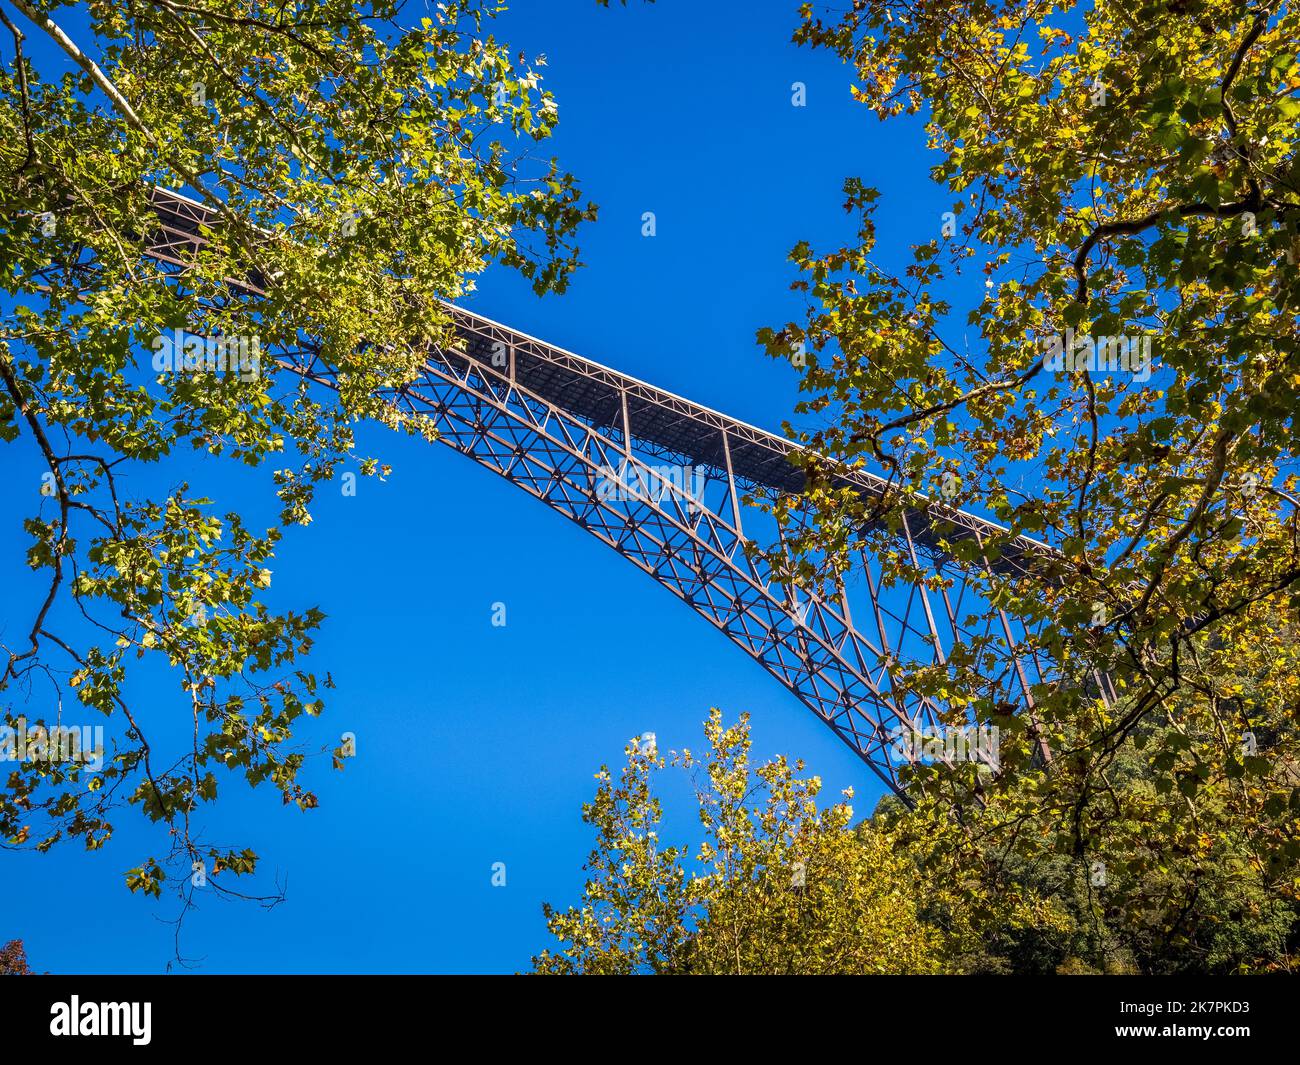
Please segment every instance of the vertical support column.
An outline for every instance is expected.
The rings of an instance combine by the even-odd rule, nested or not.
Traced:
[[[1013,635],[1005,610],[999,607],[998,613],[1010,656],[1026,702],[1027,714],[1037,738],[1036,743],[1044,765],[1050,765],[1053,759],[1051,750],[1042,731],[1041,722],[1036,712],[1035,704],[1028,679],[1024,671],[1017,643]],[[983,538],[976,532],[976,540],[981,549],[981,559],[991,584],[993,580],[993,571],[988,559],[982,554]]]
[[[792,580],[780,582],[787,611],[797,623],[798,619],[798,605],[797,590]],[[792,572],[793,567],[791,554],[787,544],[784,530],[778,521],[777,526],[777,532],[783,556],[786,561],[787,570]]]
[[[733,467],[728,434],[724,427],[721,431],[729,500],[731,504],[734,528],[738,537],[742,539],[744,535]]]
[[[631,442],[632,436],[630,426],[630,418],[626,388],[620,388],[620,397],[623,433],[623,441],[625,456],[631,462]]]
[[[919,581],[916,586],[921,595],[923,607],[938,663],[946,666],[946,658],[931,607],[927,590],[923,582]],[[919,571],[921,569],[909,523],[906,510],[902,510],[901,515],[901,522],[909,550],[909,556],[914,568]]]
[[[842,655],[846,645],[851,645],[853,649],[853,655],[858,669],[864,674],[869,672],[869,668],[863,649],[861,640],[854,626],[851,607],[847,592],[847,586],[842,574],[837,579],[837,589],[844,625],[844,631],[839,648]]]
[[[884,665],[885,673],[889,679],[890,693],[896,715],[910,729],[915,730],[915,723],[907,712],[904,696],[896,684],[893,671],[889,663],[894,657],[879,600],[879,592],[870,568],[870,561],[864,548],[860,548],[868,594],[871,604],[880,641],[881,652],[885,660]]]

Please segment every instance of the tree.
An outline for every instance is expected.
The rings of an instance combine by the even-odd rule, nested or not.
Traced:
[[[1003,608],[1029,631],[1020,653],[1053,666],[1032,691],[1034,714],[1020,712],[1011,672],[992,680],[1011,654],[998,629],[953,648],[947,662],[891,662],[910,690],[951,707],[943,726],[998,726],[1002,737],[999,772],[922,765],[907,777],[912,800],[946,818],[963,809],[971,861],[1000,852],[1111,871],[1101,897],[1150,888],[1158,874],[1192,878],[1209,863],[1234,864],[1260,928],[1283,929],[1300,890],[1300,783],[1296,771],[1294,634],[1300,600],[1300,536],[1297,529],[1296,394],[1300,381],[1300,167],[1294,134],[1300,111],[1299,15],[1283,0],[1101,3],[858,0],[826,21],[805,3],[795,41],[834,52],[856,70],[855,95],[882,120],[919,113],[952,209],[921,227],[902,275],[875,261],[876,192],[856,177],[845,182],[846,209],[860,219],[853,241],[823,254],[802,243],[792,251],[807,315],[759,334],[772,356],[807,350],[799,414],[816,414],[824,427],[792,434],[812,451],[808,493],[773,504],[779,516],[810,507],[816,520],[788,529],[796,579],[811,585],[835,579],[863,547],[881,562],[883,587],[921,577],[890,544],[904,506],[944,514],[932,501],[985,513],[1007,527],[981,544],[950,535],[941,546],[985,591],[972,630]],[[866,500],[840,484],[833,472],[863,464],[888,475],[885,498]],[[1027,575],[988,569],[1019,535],[1047,541]],[[1244,964],[1258,945],[1222,951],[1223,965]],[[1103,699],[1096,676],[1113,678],[1117,698]],[[1220,952],[1181,927],[1207,958]],[[1187,881],[1165,887],[1205,901]],[[1243,704],[1242,672],[1249,673],[1250,707]],[[1146,904],[1118,916],[1142,920]]]
[[[780,757],[756,767],[751,764],[747,714],[728,728],[715,708],[704,726],[709,746],[702,759],[685,751],[663,758],[645,742],[632,741],[618,783],[603,766],[595,799],[583,808],[583,820],[597,830],[597,844],[585,866],[590,873],[580,905],[561,911],[544,906],[548,927],[562,945],[533,959],[536,971],[555,974],[655,974],[936,972],[945,936],[919,919],[920,888],[914,865],[889,833],[866,824],[851,828],[852,808],[844,801],[818,811],[819,779],[796,776],[804,767]],[[697,847],[664,845],[658,835],[664,809],[655,792],[656,778],[670,766],[693,775],[703,839]]]
[[[22,940],[11,940],[0,948],[0,975],[33,975],[32,971],[28,965],[25,951]]]
[[[573,233],[595,210],[581,203],[571,177],[528,151],[552,132],[558,113],[535,68],[487,33],[491,4],[453,0],[412,28],[398,25],[399,2],[193,0],[135,4],[90,0],[82,18],[62,20],[63,3],[0,2],[12,55],[0,76],[0,249],[6,294],[0,343],[0,438],[11,446],[6,468],[40,468],[32,474],[27,564],[49,578],[20,642],[2,649],[0,673],[10,727],[54,724],[42,710],[72,690],[83,709],[110,722],[113,748],[100,773],[75,760],[17,760],[0,795],[0,835],[6,846],[44,849],[75,838],[93,850],[112,835],[114,813],[127,803],[166,829],[163,849],[126,873],[130,890],[159,895],[171,869],[202,871],[219,892],[222,873],[253,874],[258,857],[250,848],[204,840],[200,816],[228,773],[273,786],[285,802],[311,809],[317,799],[298,779],[304,756],[291,745],[301,715],[320,715],[331,680],[304,669],[321,610],[273,611],[264,601],[282,531],[309,523],[314,493],[348,461],[373,477],[386,468],[354,450],[353,424],[362,417],[425,436],[431,428],[383,401],[415,375],[429,346],[449,339],[442,301],[462,295],[490,262],[503,262],[530,278],[537,292],[560,291],[577,262]],[[273,471],[279,520],[259,529],[241,508],[223,510],[202,491],[147,472],[190,452]],[[179,189],[215,212],[195,256],[178,264],[144,254],[159,225],[151,202],[154,188]],[[179,682],[172,704],[143,707],[130,696],[132,678],[157,663]],[[161,714],[193,720],[192,741],[177,749],[156,739]],[[336,394],[314,388],[292,369],[309,359],[337,379]]]
[[[926,917],[950,925],[949,914],[959,919],[949,963],[951,971],[1050,974],[1056,972],[1221,974],[1294,970],[1300,911],[1294,898],[1295,862],[1269,861],[1267,845],[1292,811],[1259,809],[1245,794],[1208,787],[1195,803],[1195,819],[1173,817],[1143,750],[1162,745],[1178,725],[1153,725],[1140,730],[1138,743],[1120,750],[1108,776],[1109,792],[1090,801],[1081,816],[1089,831],[1089,847],[1081,854],[1068,847],[1071,811],[1050,800],[1035,808],[1024,796],[995,794],[986,804],[964,808],[956,819],[939,803],[922,801],[909,808],[893,797],[881,803],[872,819],[890,831],[917,864],[918,874],[926,885],[950,884],[954,898],[922,909]],[[1279,734],[1259,724],[1260,751],[1276,747]],[[1017,913],[989,904],[1012,896],[1023,901]]]
[[[1203,804],[1195,834],[1169,822],[1146,764],[1126,751],[1114,784],[1114,801],[1126,815],[1105,820],[1096,851],[1082,859],[1060,852],[1043,830],[1050,818],[1020,818],[1021,842],[1007,826],[1008,804],[968,807],[957,816],[939,804],[883,798],[870,818],[855,824],[847,801],[817,810],[820,782],[781,757],[753,767],[747,715],[728,728],[715,709],[704,727],[710,745],[701,759],[686,751],[663,757],[644,740],[631,741],[618,779],[602,766],[595,799],[583,807],[583,820],[598,833],[580,903],[562,910],[543,906],[548,929],[559,944],[533,959],[536,973],[604,975],[907,973],[988,974],[1213,974],[1290,971],[1300,933],[1300,907],[1276,886],[1290,871],[1267,871],[1258,860],[1257,827],[1243,830],[1239,811],[1226,804]],[[690,774],[703,838],[693,845],[662,840],[664,774]]]

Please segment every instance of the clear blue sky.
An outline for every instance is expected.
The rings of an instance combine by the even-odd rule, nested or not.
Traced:
[[[711,705],[752,714],[756,753],[802,756],[834,793],[853,784],[860,815],[870,811],[880,787],[843,744],[755,663],[667,592],[575,526],[450,449],[366,430],[363,444],[394,467],[386,484],[362,479],[356,498],[326,492],[310,528],[289,534],[276,561],[272,601],[281,606],[319,605],[328,615],[312,660],[338,682],[326,715],[303,733],[314,748],[354,730],[359,754],[341,775],[317,758],[305,774],[322,807],[304,814],[232,778],[209,824],[212,838],[247,843],[288,883],[288,901],[269,913],[250,905],[209,902],[187,918],[182,950],[207,972],[520,971],[548,941],[539,907],[575,901],[592,837],[578,817],[600,763],[618,764],[628,738],[652,730],[663,748],[702,747],[701,723]],[[525,331],[762,426],[777,429],[796,399],[794,370],[768,361],[753,341],[756,328],[798,316],[787,253],[800,238],[823,248],[852,235],[839,188],[847,174],[881,188],[879,260],[901,267],[910,242],[930,238],[949,202],[927,176],[932,159],[916,121],[881,125],[848,95],[852,75],[830,56],[791,46],[796,0],[676,0],[604,10],[593,0],[517,0],[494,31],[518,49],[547,55],[546,82],[559,99],[561,127],[550,147],[601,209],[582,237],[584,267],[565,296],[538,300],[517,277],[493,270],[468,305]],[[0,940],[23,937],[33,965],[46,971],[158,972],[171,958],[173,898],[148,902],[125,891],[121,871],[158,847],[158,833],[133,810],[120,815],[116,839],[101,852],[0,853]],[[30,494],[10,490],[0,496],[0,625],[9,640],[24,627],[38,585],[20,576]],[[270,498],[269,470],[228,484],[226,503],[256,509]],[[7,448],[6,484],[40,484],[36,454]],[[169,680],[140,683],[137,697],[167,705],[177,691]],[[508,626],[490,626],[491,603],[507,603]],[[656,212],[658,236],[640,236],[642,212]],[[792,82],[807,83],[807,107],[791,107]],[[491,864],[506,862],[507,887],[490,886]],[[170,482],[197,475],[178,461],[164,472]],[[412,0],[406,18],[424,15],[422,0]],[[690,817],[672,822],[689,836]]]

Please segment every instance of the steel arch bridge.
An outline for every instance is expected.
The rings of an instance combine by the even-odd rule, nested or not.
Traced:
[[[1015,620],[981,601],[982,580],[995,571],[1022,571],[1046,546],[1022,537],[982,569],[959,566],[942,548],[943,541],[983,540],[1006,530],[975,516],[933,502],[901,513],[895,548],[924,577],[905,587],[882,587],[878,562],[864,553],[861,570],[831,595],[808,594],[781,582],[750,544],[778,542],[779,530],[769,514],[752,501],[756,493],[800,493],[804,474],[791,460],[797,444],[464,309],[448,305],[458,342],[432,352],[418,379],[387,396],[400,410],[429,419],[443,443],[511,482],[611,547],[719,629],[814,712],[894,791],[900,792],[897,771],[907,758],[894,744],[898,728],[930,732],[942,707],[909,691],[897,678],[900,661],[944,664],[956,643],[991,637],[1001,653],[1000,675],[989,680],[1008,699],[1033,712],[1032,685],[1049,679],[1037,658],[1020,650],[1025,636]],[[209,208],[185,197],[154,190],[162,226],[149,251],[158,260],[183,267],[214,218]],[[281,364],[325,387],[338,387],[331,367],[311,357]],[[866,496],[883,497],[887,482],[856,470],[851,481]]]

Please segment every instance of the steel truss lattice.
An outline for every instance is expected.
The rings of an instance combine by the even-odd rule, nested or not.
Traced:
[[[984,520],[934,502],[902,513],[895,549],[919,578],[905,587],[882,587],[878,562],[865,556],[857,577],[831,595],[809,594],[776,581],[760,553],[746,551],[746,544],[775,541],[771,517],[748,499],[756,491],[799,492],[803,478],[789,458],[796,446],[784,439],[458,307],[448,306],[459,341],[432,353],[417,380],[387,396],[402,412],[425,418],[436,428],[440,441],[516,485],[614,549],[669,590],[749,654],[831,728],[895,792],[902,758],[893,741],[899,728],[929,732],[944,708],[909,691],[898,679],[899,662],[943,663],[957,644],[992,639],[1000,652],[988,689],[1032,711],[1032,685],[1048,678],[1034,656],[1021,653],[1024,635],[1015,621],[982,601],[987,579],[995,572],[1022,572],[1046,546],[1022,537],[976,571],[960,566],[944,552],[944,543],[977,541],[1005,531]],[[202,241],[201,228],[214,220],[206,207],[172,193],[155,193],[155,203],[163,223],[152,254],[179,267]],[[326,387],[336,387],[333,369],[304,354],[281,364]],[[852,474],[857,489],[866,494],[882,494],[885,483],[867,474]],[[690,470],[690,486],[669,471]],[[770,529],[773,541],[760,540],[757,529]]]

